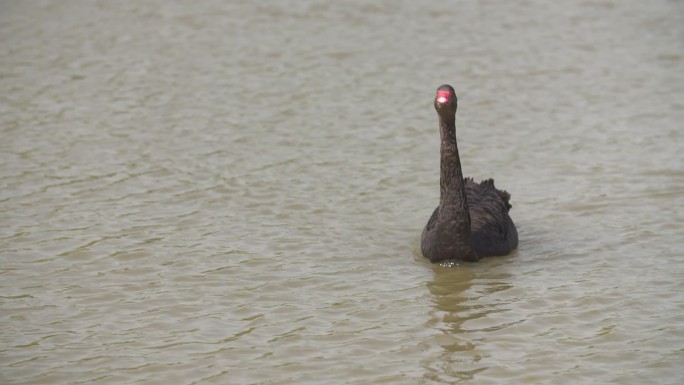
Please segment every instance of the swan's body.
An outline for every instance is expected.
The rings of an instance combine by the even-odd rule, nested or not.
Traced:
[[[511,206],[509,202],[510,196],[507,192],[496,189],[492,179],[486,180],[478,184],[471,179],[463,177],[456,141],[455,126],[455,115],[457,107],[456,94],[451,86],[445,85],[438,88],[435,106],[439,117],[441,142],[440,183],[440,203],[433,213],[423,231],[421,239],[421,250],[424,256],[434,262],[446,260],[455,260],[476,261],[483,257],[490,256],[505,255],[517,247],[518,237],[516,228],[508,213]]]

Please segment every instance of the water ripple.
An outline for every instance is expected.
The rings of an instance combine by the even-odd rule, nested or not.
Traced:
[[[681,14],[678,4],[663,2],[581,3],[550,7],[540,3],[465,2],[447,9],[442,2],[375,2],[371,4],[295,2],[168,3],[96,2],[89,5],[48,1],[27,7],[19,3],[3,4],[0,81],[6,91],[0,99],[0,218],[0,301],[1,383],[101,384],[168,383],[320,384],[573,383],[679,384],[683,343],[682,222],[683,161],[680,156],[682,105]],[[520,247],[512,255],[471,264],[430,265],[419,252],[420,228],[438,201],[438,135],[431,101],[435,85],[452,82],[459,92],[459,149],[466,174],[480,179],[492,176],[513,195],[513,216],[520,230]]]

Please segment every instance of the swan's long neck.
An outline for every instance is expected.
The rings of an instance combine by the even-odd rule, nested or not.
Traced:
[[[457,245],[460,253],[472,253],[471,220],[466,195],[464,178],[462,173],[456,138],[455,119],[455,114],[439,114],[439,121],[441,141],[440,190],[439,219],[442,230],[456,237]]]

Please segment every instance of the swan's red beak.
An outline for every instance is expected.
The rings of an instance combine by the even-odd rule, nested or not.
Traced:
[[[442,105],[450,103],[451,95],[449,91],[437,91],[437,96],[436,100],[438,104]]]

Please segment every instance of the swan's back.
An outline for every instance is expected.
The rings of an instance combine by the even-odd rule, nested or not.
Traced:
[[[476,184],[471,178],[466,178],[466,193],[471,219],[471,229],[474,249],[476,254],[480,257],[503,255],[507,254],[517,247],[518,241],[517,229],[508,213],[511,207],[510,202],[510,194],[505,191],[496,189],[492,178]]]

